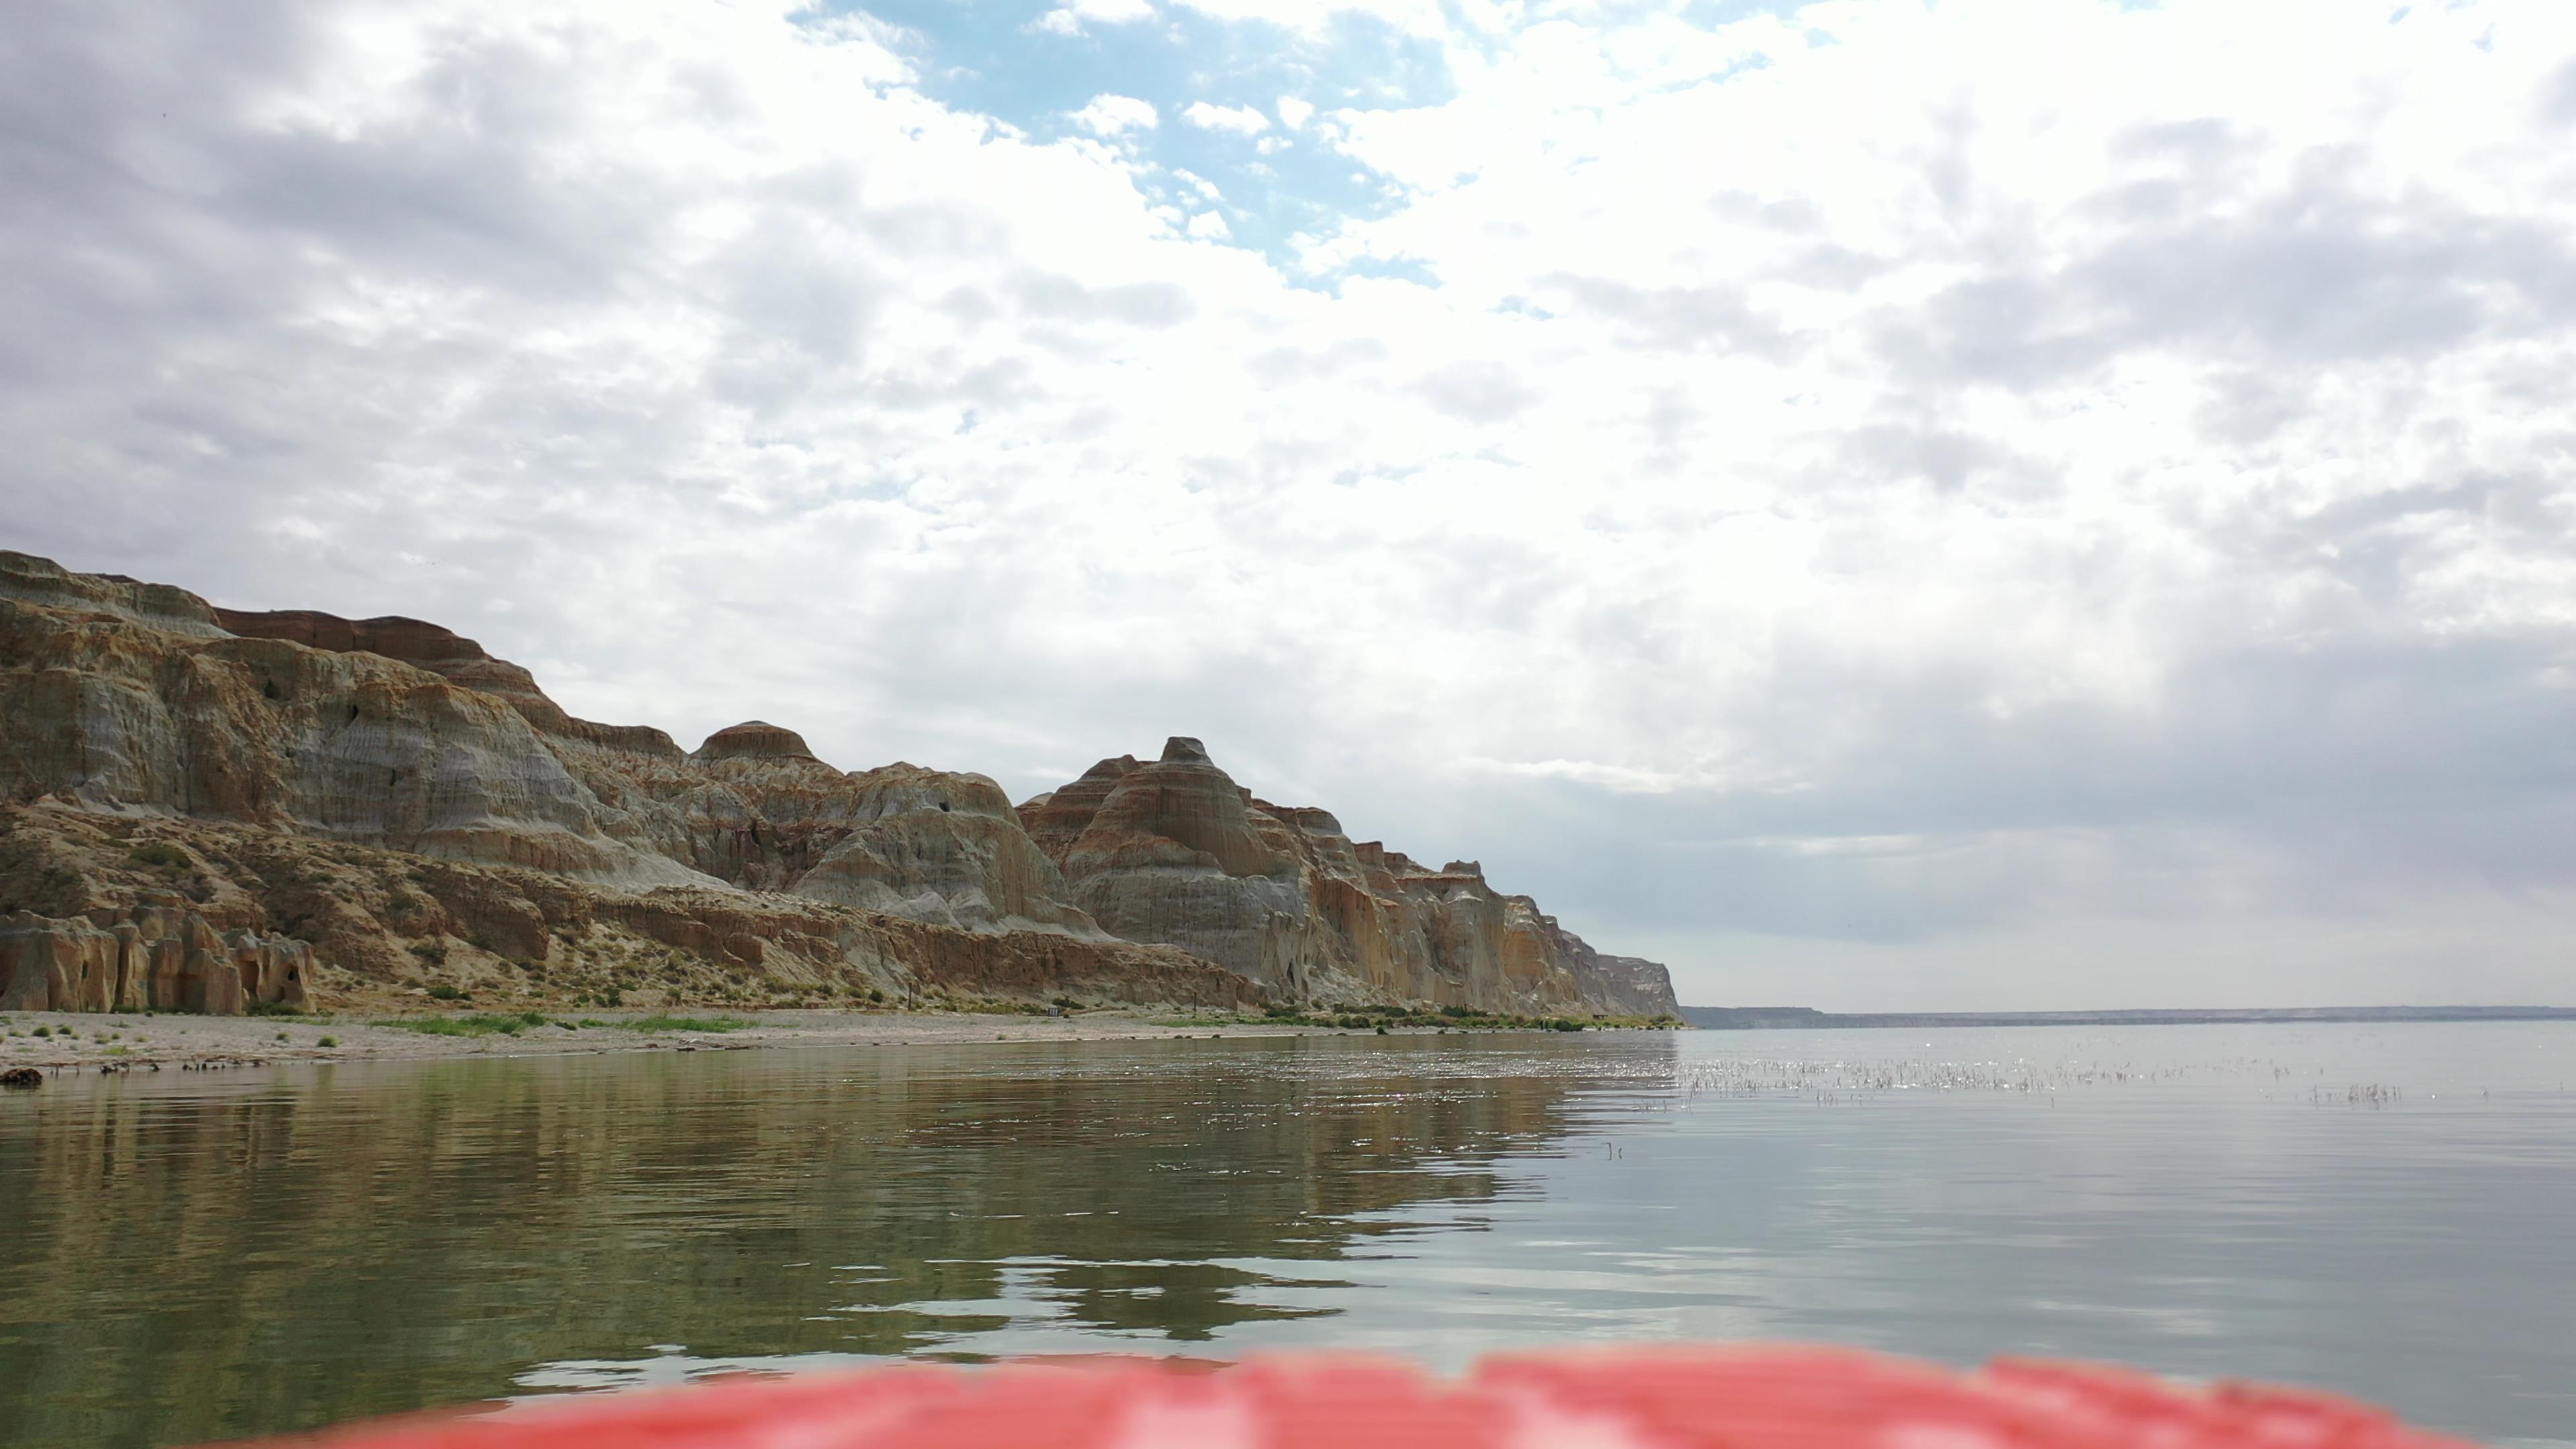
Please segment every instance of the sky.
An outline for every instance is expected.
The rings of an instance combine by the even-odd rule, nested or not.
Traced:
[[[1190,733],[1246,786],[1431,862],[1470,858],[1604,949],[1666,960],[1684,1001],[1870,1010],[2576,1001],[2576,7],[2559,0],[1905,0],[1556,4],[1501,0],[736,0],[248,0],[216,7],[20,0],[0,80],[0,545],[193,589],[222,604],[432,618],[527,666],[576,715],[700,736],[746,717],[790,725],[844,769],[902,760],[993,775],[1018,798]]]

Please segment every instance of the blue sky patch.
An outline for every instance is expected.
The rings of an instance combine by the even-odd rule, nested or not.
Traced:
[[[1127,23],[1087,22],[1071,35],[1041,25],[1052,6],[1032,0],[878,0],[870,5],[842,7],[903,27],[917,38],[922,91],[944,104],[997,117],[1041,141],[1092,133],[1072,118],[1100,95],[1132,96],[1155,107],[1160,124],[1122,137],[1149,166],[1138,182],[1155,201],[1222,218],[1225,239],[1286,263],[1297,234],[1329,232],[1343,219],[1382,216],[1398,201],[1394,185],[1287,123],[1279,102],[1289,96],[1323,111],[1349,106],[1377,109],[1437,105],[1455,97],[1455,86],[1438,46],[1372,18],[1345,14],[1319,33],[1298,33],[1261,21],[1227,22],[1182,9]],[[1183,115],[1193,104],[1258,111],[1264,128],[1253,132],[1193,125]]]

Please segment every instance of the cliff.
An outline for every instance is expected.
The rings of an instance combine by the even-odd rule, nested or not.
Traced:
[[[902,765],[848,775],[818,761],[791,732],[755,723],[720,732],[690,756],[657,730],[582,722],[554,705],[526,672],[447,630],[412,620],[219,611],[181,590],[65,571],[42,559],[0,552],[0,912],[23,912],[0,935],[0,999],[24,1007],[238,1010],[261,999],[297,1004],[311,978],[345,1000],[471,983],[507,998],[746,1002],[835,993],[898,1001],[973,996],[1247,1006],[1263,998],[1248,981],[1179,952],[1117,941],[1064,902],[1056,868],[1030,844],[995,781]],[[178,966],[138,976],[112,923],[156,920],[177,909]],[[319,956],[295,966],[292,998],[270,985],[279,932]]]
[[[479,973],[505,991],[730,1000],[824,990],[901,997],[937,992],[1247,1005],[1269,996],[1648,1015],[1670,1009],[1659,966],[1613,967],[1524,898],[1493,893],[1472,864],[1430,871],[1375,845],[1352,845],[1329,814],[1256,802],[1186,740],[1150,766],[1119,759],[1020,811],[991,778],[900,763],[848,773],[820,760],[797,732],[758,720],[728,727],[687,753],[662,730],[578,720],[548,698],[528,671],[439,626],[410,618],[221,610],[182,590],[0,555],[0,911],[28,912],[0,934],[0,1000],[232,1009],[324,991],[361,994]],[[119,933],[187,943],[171,966],[144,963]]]
[[[1635,958],[1603,957],[1525,897],[1495,891],[1476,862],[1453,862],[1433,870],[1376,842],[1354,843],[1326,810],[1270,805],[1236,784],[1193,738],[1174,737],[1153,763],[1126,756],[1101,761],[1077,780],[1024,804],[1020,817],[1040,849],[1060,866],[1077,905],[1113,935],[1180,946],[1291,997],[1336,1001],[1403,1001],[1515,1011],[1583,1011],[1608,1015],[1662,1015],[1678,1010],[1664,968]]]

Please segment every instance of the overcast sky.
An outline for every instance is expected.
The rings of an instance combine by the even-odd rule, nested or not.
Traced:
[[[1022,798],[1109,756],[1196,733],[1243,784],[1434,862],[1470,856],[1604,947],[1668,960],[1685,1001],[1909,1008],[2576,1001],[2576,5],[2563,0],[1944,0],[1566,5],[1441,0],[933,0],[801,10],[759,0],[242,0],[227,5],[18,0],[0,61],[0,543],[253,606],[427,616],[525,664],[574,713],[699,736],[747,716],[792,726],[845,769],[900,759],[991,774]]]

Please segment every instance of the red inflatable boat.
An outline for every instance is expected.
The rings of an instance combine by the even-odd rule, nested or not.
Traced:
[[[1847,1350],[1678,1347],[1501,1355],[1482,1362],[1462,1380],[1439,1379],[1398,1360],[1288,1355],[1221,1367],[1119,1359],[1026,1362],[982,1369],[910,1364],[845,1374],[731,1380],[683,1389],[573,1398],[494,1415],[417,1417],[355,1426],[291,1443],[362,1449],[2469,1449],[2463,1442],[2417,1431],[2372,1408],[2319,1394],[2247,1385],[2183,1386],[2125,1370],[2048,1362],[2000,1361],[1972,1374]]]

